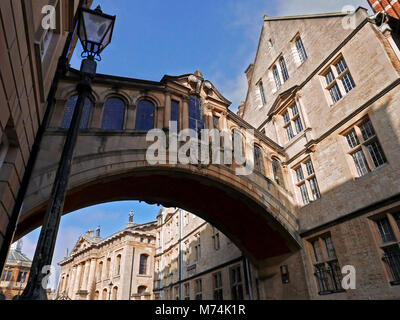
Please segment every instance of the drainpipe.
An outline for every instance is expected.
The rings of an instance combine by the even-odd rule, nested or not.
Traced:
[[[53,109],[54,101],[60,79],[66,72],[69,63],[68,58],[73,38],[75,34],[79,14],[82,7],[87,4],[87,0],[80,0],[79,3],[78,8],[73,19],[73,24],[74,28],[68,35],[61,55],[58,61],[58,65],[56,71],[47,99],[47,103],[44,115],[41,123],[38,129],[35,139],[19,190],[17,196],[6,231],[3,244],[0,249],[0,271],[3,270],[14,235],[17,226],[20,213],[22,211],[23,203],[40,149],[42,139],[50,121],[51,110]],[[26,8],[22,0],[23,10],[26,13]],[[25,21],[28,21],[25,16],[24,14]]]

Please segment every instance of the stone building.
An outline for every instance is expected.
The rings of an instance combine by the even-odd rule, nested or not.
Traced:
[[[266,175],[274,179],[287,190],[300,223],[301,251],[279,262],[265,284],[266,298],[357,299],[398,299],[400,295],[400,160],[400,121],[398,109],[400,76],[399,21],[392,11],[400,12],[397,0],[392,7],[384,5],[388,12],[369,16],[367,10],[360,7],[353,14],[341,13],[280,17],[265,16],[255,61],[248,69],[249,87],[243,118],[281,146],[285,154],[282,177],[277,176],[273,158],[266,160]],[[345,265],[355,268],[355,288],[342,288],[342,269]],[[283,266],[290,276],[290,282],[282,284],[278,269]],[[382,1],[373,1],[375,13]]]
[[[78,6],[79,0],[24,0],[20,1],[8,0],[1,0],[0,5],[0,149],[0,264],[3,267],[16,225],[8,225],[17,196],[39,127],[42,121],[46,106],[46,100],[53,80],[59,57],[62,52],[68,34],[73,28],[73,17]],[[53,14],[55,26],[44,30],[42,23],[43,18],[47,23],[48,5],[52,5],[55,10]],[[77,36],[72,43],[68,56],[72,55]],[[82,3],[86,6],[90,6],[93,0],[89,0]],[[7,238],[7,243],[3,247],[3,240]],[[14,223],[17,218],[14,214]]]
[[[22,242],[21,240],[13,244],[9,253],[5,267],[1,276],[0,283],[0,300],[4,299],[8,300],[17,299],[18,297],[23,291],[27,283],[28,278],[32,261],[22,252]]]
[[[163,208],[157,217],[155,262],[154,271],[154,299],[171,300],[244,300],[261,298],[257,272],[244,257],[241,251],[221,232],[202,219],[184,210],[172,208]]]
[[[152,298],[153,285],[155,242],[154,222],[140,225],[133,223],[132,214],[126,228],[106,238],[100,238],[100,227],[95,232],[91,230],[84,234],[79,238],[70,254],[63,261],[59,262],[61,269],[57,293],[58,299],[87,300],[148,300]]]

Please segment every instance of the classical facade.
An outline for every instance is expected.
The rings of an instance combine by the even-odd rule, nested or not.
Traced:
[[[126,228],[106,238],[100,238],[100,227],[95,232],[91,230],[81,236],[78,240],[70,254],[63,261],[59,262],[61,269],[57,293],[58,299],[87,300],[148,300],[152,298],[153,285],[155,242],[155,223],[142,224],[140,225],[133,223],[133,214],[130,214],[130,218]]]
[[[257,272],[244,257],[241,251],[224,235],[217,229],[202,219],[184,210],[173,208],[163,208],[157,217],[154,286],[154,299],[169,300],[237,300],[260,299],[261,294]]]
[[[79,0],[24,0],[20,1],[8,0],[1,0],[0,5],[0,150],[0,267],[3,267],[15,228],[18,212],[12,216],[13,209],[33,146],[34,142],[45,112],[47,96],[50,90],[57,65],[58,59],[62,52],[68,34],[73,28],[73,17],[78,6]],[[48,28],[42,28],[47,25],[50,11],[48,5],[53,6],[52,17],[55,24]],[[72,55],[77,36],[72,42],[68,57]],[[84,5],[90,6],[93,0],[88,0]],[[43,18],[46,23],[42,24]]]
[[[3,299],[9,300],[18,299],[18,297],[23,291],[27,283],[28,278],[32,261],[22,252],[22,242],[21,240],[13,244],[9,253],[5,267],[1,276],[0,283],[0,300]]]
[[[283,176],[277,176],[273,157],[266,165],[266,175],[278,182],[288,193],[299,221],[302,250],[274,267],[284,266],[290,276],[290,282],[282,284],[279,272],[265,282],[266,298],[357,299],[398,299],[400,295],[400,167],[399,154],[400,121],[397,102],[400,96],[400,66],[398,4],[395,0],[392,8],[386,1],[372,1],[375,13],[385,7],[390,15],[383,13],[370,16],[365,8],[358,8],[354,14],[343,13],[282,17],[265,17],[255,62],[247,68],[249,89],[242,117],[283,148]],[[342,279],[350,270],[356,284],[351,287],[343,287]]]

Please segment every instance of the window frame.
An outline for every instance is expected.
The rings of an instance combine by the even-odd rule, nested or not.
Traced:
[[[283,128],[285,132],[285,137],[286,143],[289,143],[299,135],[303,133],[305,130],[304,122],[302,118],[300,109],[298,101],[293,101],[292,103],[283,109],[280,113],[283,119]],[[301,130],[299,130],[300,128],[301,126]],[[296,112],[293,111],[296,110]],[[299,125],[300,122],[300,127]]]
[[[349,160],[352,164],[352,169],[353,175],[357,174],[356,178],[360,178],[369,174],[369,173],[381,168],[388,164],[388,160],[385,152],[379,140],[377,133],[371,120],[369,117],[364,117],[351,126],[345,131],[341,134],[344,140],[344,146]],[[375,162],[370,152],[369,148],[373,143],[379,146],[381,159],[383,162],[378,166],[376,166]],[[364,140],[364,136],[361,127],[367,123],[369,123],[375,135],[369,136],[367,140]],[[355,158],[355,154],[362,154],[364,167],[360,167],[360,158]],[[349,139],[350,134],[353,134],[353,141],[351,138]]]
[[[310,156],[292,168],[293,175],[292,176],[294,182],[298,193],[300,195],[299,199],[301,199],[304,206],[305,206],[320,199],[322,196],[320,189],[313,162]],[[312,187],[315,180],[315,184],[316,190]],[[301,170],[302,175],[299,175],[299,170]],[[308,165],[311,164],[311,166]]]
[[[320,74],[321,78],[321,82],[328,98],[328,102],[331,107],[337,104],[355,88],[357,87],[354,80],[347,63],[342,54],[341,54],[333,60]],[[348,77],[352,87],[349,89],[345,86],[344,81],[344,77]],[[338,66],[341,62],[343,67],[340,73]]]

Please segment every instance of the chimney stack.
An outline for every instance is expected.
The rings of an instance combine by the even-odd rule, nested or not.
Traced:
[[[239,105],[237,115],[241,118],[243,118],[244,115],[245,103],[246,102],[242,101],[240,107]]]
[[[246,76],[247,78],[248,84],[250,87],[250,83],[251,79],[254,69],[254,64],[253,62],[251,63],[250,64],[245,71]]]
[[[380,0],[368,0],[368,2],[374,12],[374,13],[385,12],[392,17],[398,19],[400,19],[400,5],[398,1]]]

